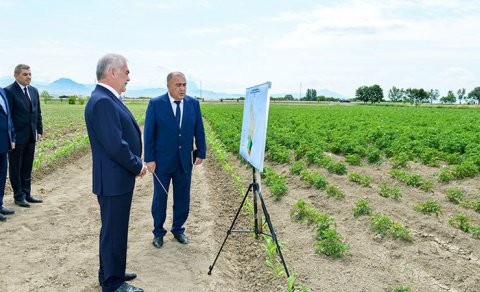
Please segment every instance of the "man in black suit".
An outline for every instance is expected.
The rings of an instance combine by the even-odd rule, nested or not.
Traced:
[[[2,88],[0,88],[0,221],[4,221],[8,218],[4,215],[10,215],[15,213],[15,211],[3,207],[3,200],[5,188],[7,169],[7,152],[15,148],[15,137],[13,125],[11,118],[10,110],[8,100],[6,94]]]
[[[85,119],[92,152],[93,166],[93,193],[97,195],[100,208],[101,222],[99,257],[100,256],[99,280],[103,292],[143,292],[141,288],[135,287],[125,282],[131,280],[137,276],[133,273],[125,273],[126,263],[129,218],[136,177],[143,177],[148,170],[141,158],[142,150],[141,131],[133,115],[123,103],[121,97],[121,93],[125,92],[130,72],[125,57],[115,54],[107,54],[98,61],[96,74],[98,82],[85,108]]]
[[[31,78],[30,66],[24,64],[20,64],[15,67],[14,73],[15,81],[10,85],[5,88],[10,108],[16,136],[16,147],[9,153],[9,173],[11,185],[14,193],[14,200],[15,204],[21,207],[30,207],[30,203],[39,203],[43,202],[42,200],[31,196],[31,175],[34,157],[35,148],[35,144],[41,137],[43,133],[39,94],[37,88],[30,86]]]

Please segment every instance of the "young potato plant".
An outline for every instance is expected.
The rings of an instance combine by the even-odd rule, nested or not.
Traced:
[[[352,172],[348,174],[348,179],[353,182],[360,184],[362,186],[367,187],[371,187],[371,177],[362,175],[357,172]]]
[[[379,185],[379,192],[382,197],[396,199],[394,200],[399,200],[402,196],[401,192],[399,187],[396,187],[391,185],[386,182],[384,182]]]
[[[414,241],[410,234],[410,230],[398,222],[396,222],[384,215],[376,213],[371,218],[371,222],[372,230],[384,237],[390,236],[394,238],[398,238],[409,242]]]
[[[363,215],[370,215],[372,211],[372,209],[370,208],[368,199],[364,198],[360,198],[362,199],[358,199],[355,203],[355,206],[352,211],[355,218],[356,218]]]
[[[290,213],[291,218],[296,222],[307,222],[310,224],[316,224],[317,241],[315,244],[317,254],[318,253],[324,254],[334,259],[348,255],[349,245],[343,241],[342,236],[337,233],[335,219],[328,215],[318,212],[314,207],[302,200],[298,200],[294,205]]]
[[[434,214],[438,217],[439,214],[441,214],[441,205],[436,201],[432,200],[428,200],[415,206],[414,210],[425,214]]]

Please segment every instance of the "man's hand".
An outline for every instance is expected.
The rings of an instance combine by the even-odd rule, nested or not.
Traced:
[[[197,157],[194,164],[196,165],[200,165],[203,161],[203,159]]]
[[[154,173],[155,171],[156,166],[156,162],[154,161],[150,162],[147,162],[146,164],[147,168],[150,173]]]
[[[37,134],[37,141],[41,141],[40,140],[42,136],[41,134]]]
[[[144,162],[143,165],[142,169],[138,175],[137,174],[137,178],[143,178],[143,177],[147,172],[147,166]]]
[[[12,142],[11,145],[11,150],[14,150],[15,148],[15,142]]]

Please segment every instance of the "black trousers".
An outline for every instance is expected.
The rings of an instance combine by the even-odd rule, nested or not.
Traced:
[[[99,281],[101,284],[103,292],[111,292],[115,290],[124,283],[125,279],[126,258],[127,254],[128,228],[133,191],[124,195],[118,196],[98,196],[102,224],[100,232],[99,251],[100,264],[99,271]]]
[[[10,181],[13,191],[15,200],[22,200],[27,198],[31,196],[31,177],[32,169],[34,158],[35,146],[35,142],[30,142],[26,144],[16,144],[15,149],[9,152],[9,173]]]

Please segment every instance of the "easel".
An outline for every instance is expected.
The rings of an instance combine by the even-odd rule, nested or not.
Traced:
[[[275,243],[284,268],[288,278],[290,275],[281,251],[275,231],[272,224],[261,192],[260,187],[256,179],[256,174],[255,167],[252,166],[253,172],[253,179],[248,188],[239,207],[230,227],[222,244],[217,254],[213,263],[209,268],[208,275],[211,275],[212,271],[219,256],[229,236],[232,232],[249,233],[253,232],[256,239],[260,234],[272,237]],[[252,191],[254,204],[254,230],[232,230],[243,206],[250,191]],[[270,234],[262,232],[261,225],[263,224],[259,224],[260,219],[258,217],[257,197],[259,198],[261,203],[261,207],[270,231]]]

